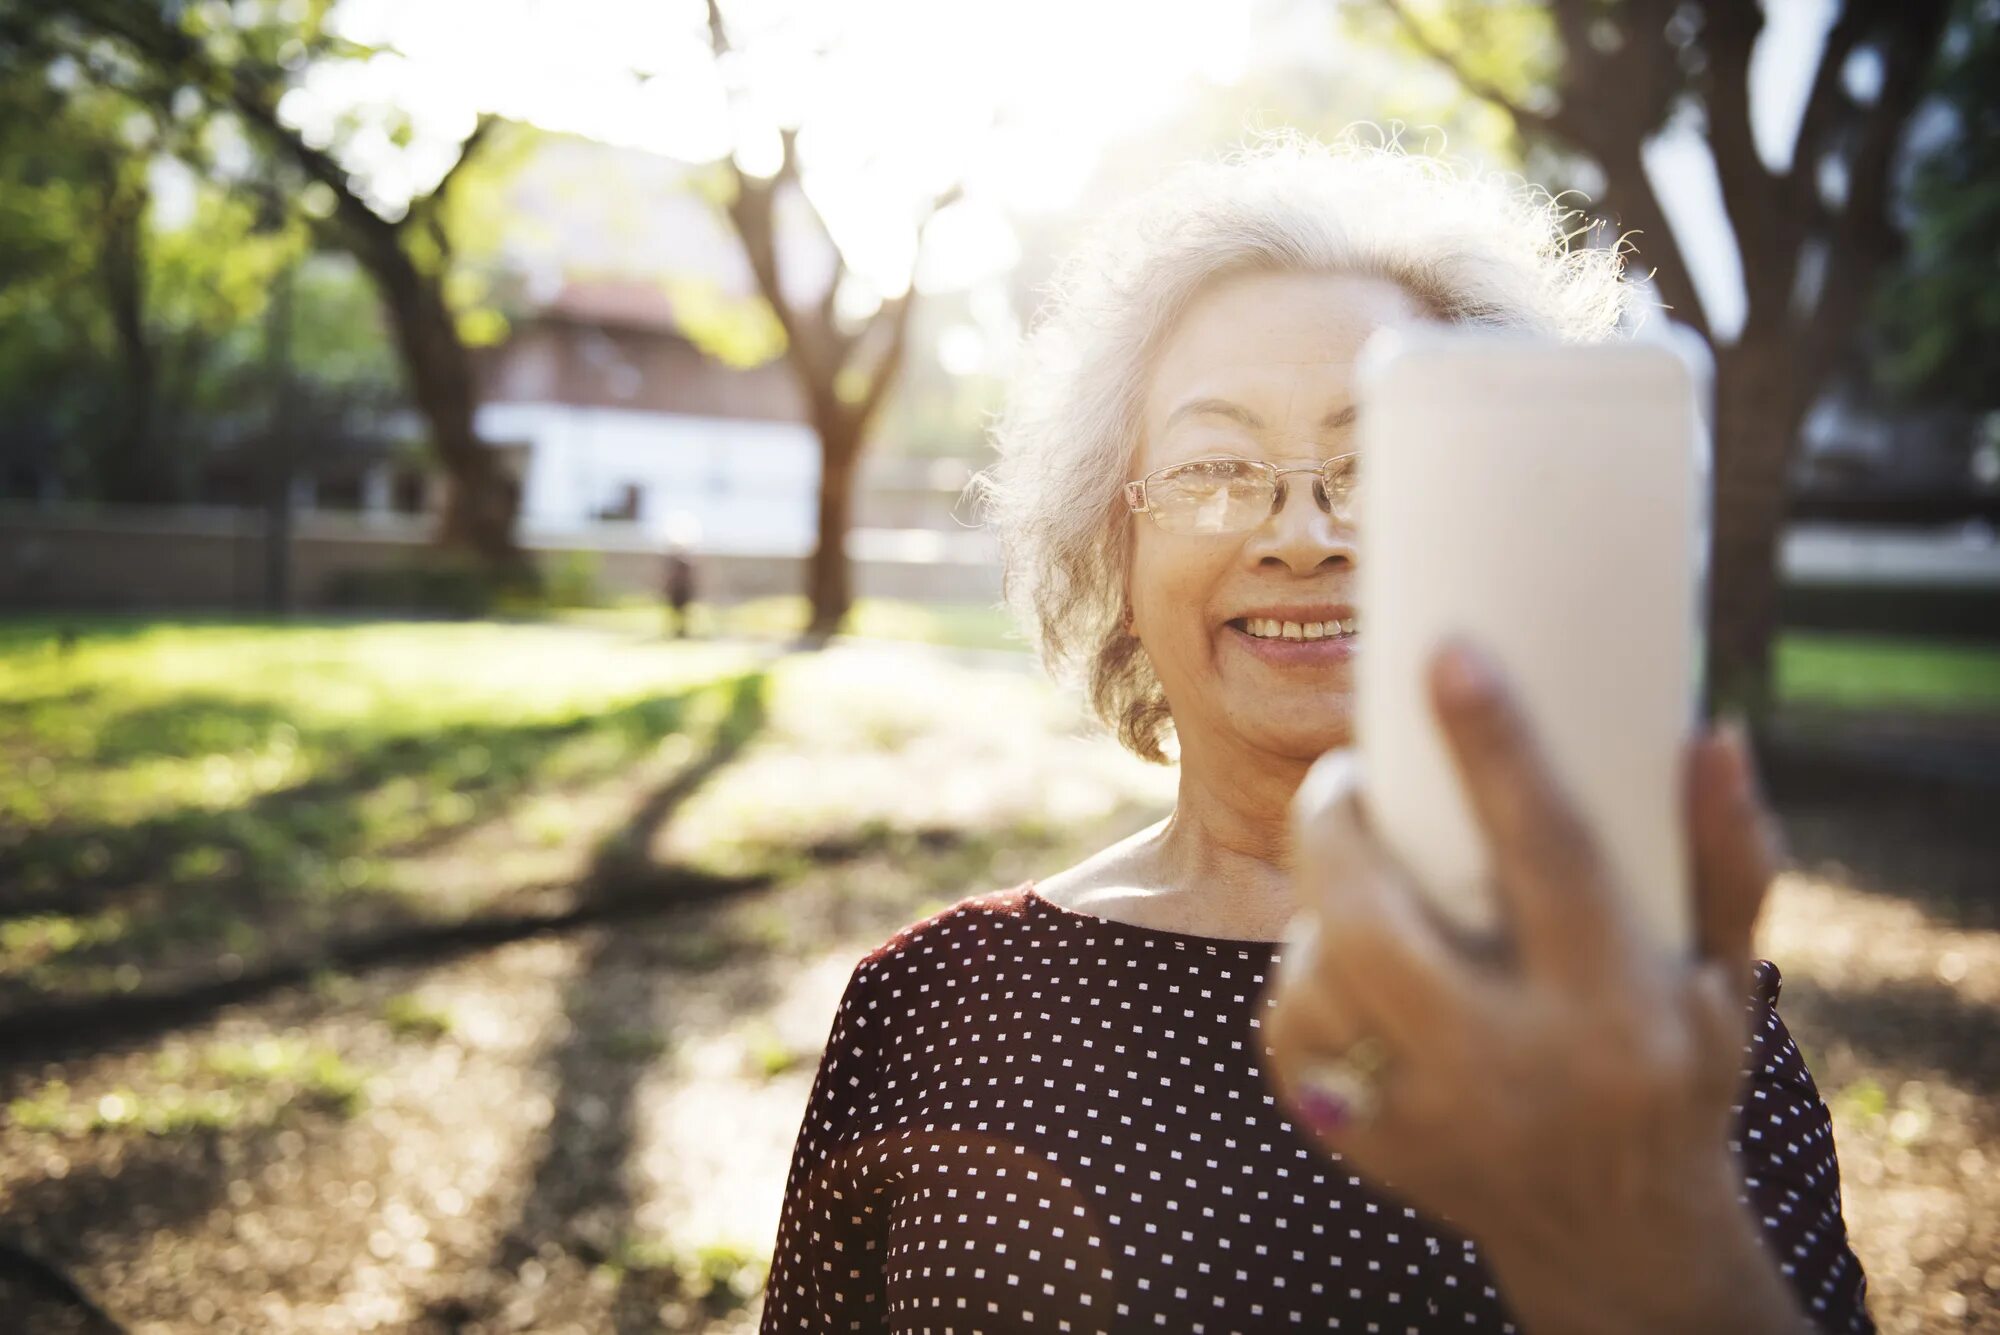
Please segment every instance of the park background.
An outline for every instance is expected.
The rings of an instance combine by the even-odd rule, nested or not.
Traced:
[[[1256,0],[1252,3],[574,0],[0,0],[0,1324],[31,1331],[734,1331],[754,1329],[787,1159],[836,999],[854,961],[901,924],[961,897],[1049,872],[1164,813],[1174,775],[1121,754],[1042,673],[999,608],[995,544],[962,500],[1020,335],[1077,230],[1169,168],[1280,127],[1365,138],[1524,175],[1606,222],[1576,244],[1624,244],[1656,305],[1635,336],[1685,323],[1716,351],[1715,581],[1706,666],[1714,705],[1746,713],[1796,861],[1774,892],[1759,948],[1785,971],[1782,1007],[1833,1112],[1849,1224],[1885,1331],[2000,1327],[2000,831],[2000,109],[2000,6],[1989,0]],[[670,545],[692,561],[697,597],[682,638],[659,606]]]

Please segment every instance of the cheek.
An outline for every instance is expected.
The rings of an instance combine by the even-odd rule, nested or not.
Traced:
[[[1141,531],[1136,537],[1131,561],[1130,588],[1142,631],[1176,645],[1206,637],[1213,591],[1227,570],[1226,554],[1201,549],[1209,545],[1172,541]]]

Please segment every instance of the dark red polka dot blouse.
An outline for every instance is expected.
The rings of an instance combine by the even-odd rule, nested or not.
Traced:
[[[1517,1330],[1473,1242],[1377,1190],[1302,1138],[1282,1114],[1260,1071],[1262,988],[1282,947],[1133,926],[1056,907],[1027,885],[966,900],[901,931],[859,963],[842,998],[796,1145],[767,1290],[762,1332],[1178,1332],[1188,1335],[1295,1329],[1394,1333]],[[1862,1268],[1847,1244],[1829,1116],[1775,1008],[1781,976],[1772,962],[1758,961],[1736,1139],[1749,1206],[1801,1301],[1823,1331],[1872,1332]]]

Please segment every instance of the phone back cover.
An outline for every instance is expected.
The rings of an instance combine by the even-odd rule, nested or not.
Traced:
[[[1387,336],[1364,355],[1360,389],[1359,603],[1366,622],[1356,665],[1356,727],[1369,812],[1381,836],[1450,918],[1475,931],[1498,927],[1485,845],[1428,702],[1426,660],[1447,636],[1463,634],[1494,658],[1516,690],[1560,782],[1597,832],[1647,935],[1668,950],[1688,949],[1692,924],[1681,788],[1681,750],[1697,712],[1699,588],[1706,529],[1705,438],[1690,365],[1671,348],[1641,343],[1574,345],[1457,331]]]

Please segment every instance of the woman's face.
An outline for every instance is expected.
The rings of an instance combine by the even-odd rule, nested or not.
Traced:
[[[1176,535],[1136,515],[1128,587],[1136,630],[1164,687],[1184,753],[1231,740],[1274,755],[1306,760],[1349,742],[1353,660],[1360,638],[1263,639],[1249,621],[1346,622],[1355,616],[1356,545],[1352,524],[1319,508],[1310,474],[1287,474],[1284,506],[1241,534]],[[1128,476],[1136,479],[1169,464],[1223,455],[1259,459],[1285,467],[1309,467],[1353,449],[1353,364],[1366,339],[1378,329],[1424,321],[1426,314],[1404,289],[1385,280],[1348,276],[1255,273],[1219,280],[1194,300],[1156,359],[1144,406],[1144,432]]]

